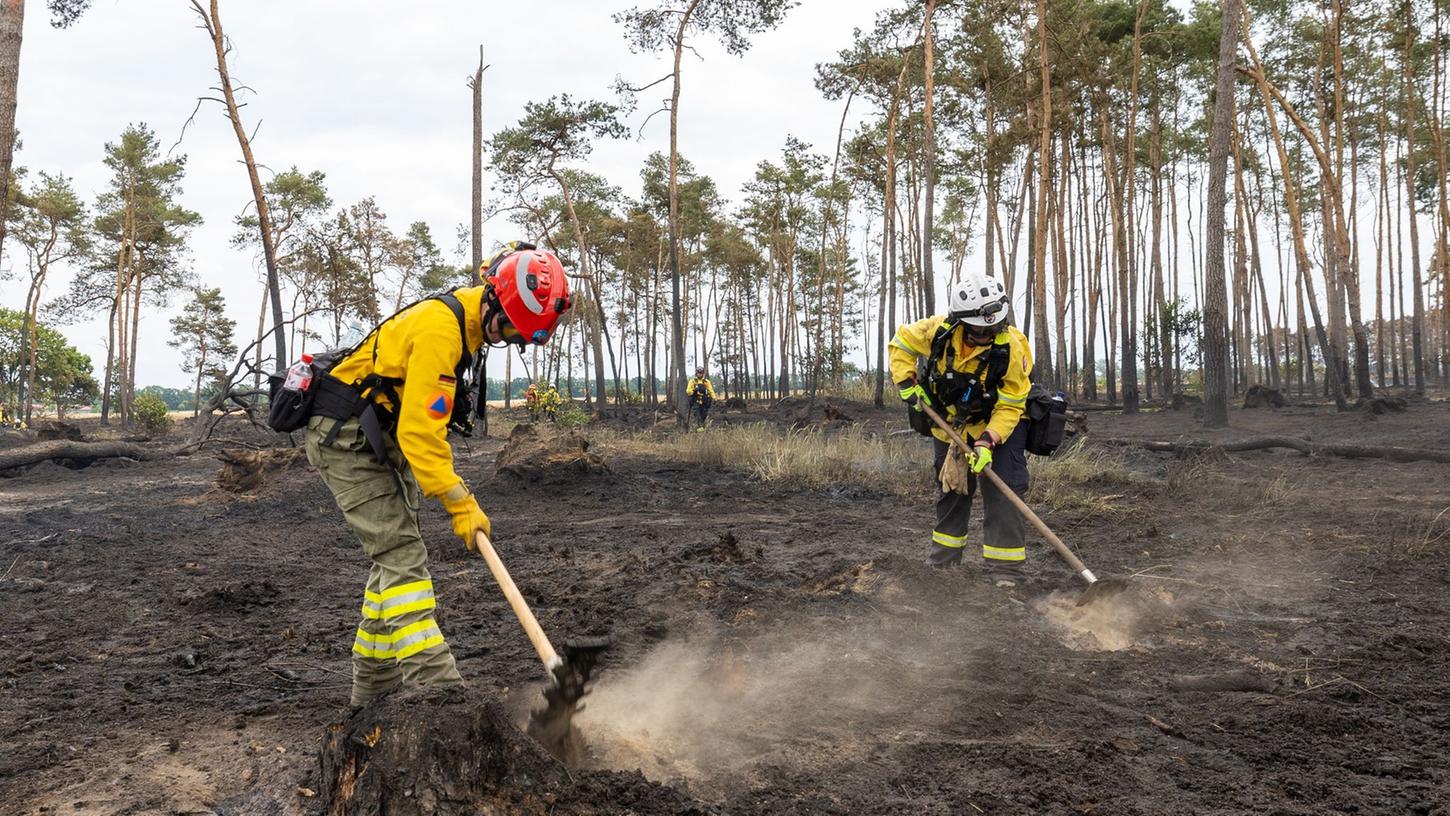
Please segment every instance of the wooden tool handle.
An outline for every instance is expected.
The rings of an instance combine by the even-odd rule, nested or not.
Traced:
[[[550,642],[495,550],[487,536],[481,530],[475,532],[475,543],[478,550],[485,560],[537,653],[547,670],[551,671],[563,662]]]
[[[1009,487],[988,467],[981,471],[1017,509],[1046,539],[1069,566],[1090,584],[1094,583],[1098,580],[1091,571],[1015,492]],[[972,449],[958,433],[936,412],[923,400],[918,398],[917,407],[924,411],[932,421],[950,437],[966,456],[972,457]]]

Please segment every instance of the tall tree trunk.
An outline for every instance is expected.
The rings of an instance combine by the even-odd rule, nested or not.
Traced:
[[[990,277],[995,277],[995,267],[994,241],[996,237],[1000,175],[995,170],[993,151],[995,144],[995,118],[990,71],[985,60],[980,66],[983,82],[985,132],[983,150],[983,171],[986,214],[984,220],[984,258],[986,274]]]
[[[606,318],[601,298],[601,292],[591,261],[590,246],[586,241],[573,202],[572,193],[562,173],[556,172],[551,164],[548,171],[560,188],[580,258],[581,276],[589,282],[593,309],[589,310],[591,319],[595,321],[588,339],[594,357],[595,389],[598,399],[597,410],[602,410],[606,403],[606,384],[603,358],[605,348],[608,352],[611,368],[617,385],[619,381],[618,368],[612,344],[607,339]]]
[[[934,198],[935,182],[936,145],[934,111],[934,40],[932,19],[937,0],[927,0],[925,19],[923,26],[925,99],[923,113],[923,171],[924,193],[920,267],[922,274],[922,283],[926,314],[934,314],[936,310],[935,303],[933,259]]]
[[[1038,171],[1037,210],[1034,222],[1033,318],[1036,322],[1033,380],[1041,382],[1055,381],[1051,344],[1047,322],[1046,283],[1047,241],[1052,200],[1051,179],[1051,131],[1052,119],[1051,78],[1047,47],[1046,0],[1037,0],[1037,45],[1039,52],[1039,71],[1040,91],[1038,147]]]
[[[672,88],[670,111],[669,197],[668,231],[669,235],[668,260],[672,291],[672,350],[674,379],[672,391],[678,423],[683,427],[687,421],[687,412],[684,348],[684,332],[681,309],[681,288],[679,263],[680,235],[680,217],[678,179],[679,158],[678,143],[678,112],[681,84],[681,66],[685,33],[692,17],[701,0],[691,0],[680,16],[674,41]]]
[[[1209,146],[1208,210],[1205,237],[1205,284],[1203,350],[1205,424],[1209,427],[1226,427],[1228,423],[1227,315],[1224,251],[1225,237],[1226,179],[1233,118],[1234,73],[1240,0],[1223,0],[1223,15],[1215,89],[1215,102]]]
[[[136,390],[136,380],[139,342],[139,325],[141,317],[141,309],[145,277],[144,273],[145,265],[144,255],[138,252],[138,260],[133,274],[134,286],[131,303],[132,310],[131,325],[129,333],[130,350],[129,355],[130,364],[127,371],[126,392],[125,404],[128,416],[131,416]]]
[[[200,18],[213,43],[220,85],[226,108],[242,153],[254,197],[264,255],[274,328],[275,366],[280,368],[288,364],[280,288],[273,229],[268,205],[251,148],[250,140],[241,121],[228,68],[226,56],[230,46],[226,40],[219,14],[218,0],[210,0],[210,13],[201,6],[200,0],[192,0],[192,6]]]
[[[883,405],[884,379],[886,374],[885,343],[886,325],[890,324],[894,333],[896,321],[896,180],[897,176],[895,154],[897,123],[901,98],[903,94],[910,54],[909,50],[903,57],[903,63],[897,78],[887,118],[883,212],[884,223],[883,234],[882,297],[887,298],[882,316],[883,320],[878,330],[878,357],[879,363],[875,404],[879,407]]]
[[[1172,389],[1172,369],[1170,355],[1172,344],[1172,329],[1167,318],[1169,312],[1165,289],[1161,235],[1163,216],[1161,134],[1161,103],[1158,91],[1158,79],[1154,83],[1150,159],[1152,178],[1151,198],[1152,218],[1151,257],[1154,317],[1153,325],[1157,327],[1157,355],[1160,398],[1166,401],[1171,399]]]
[[[1423,336],[1425,319],[1414,180],[1416,176],[1415,152],[1414,95],[1412,72],[1412,52],[1414,40],[1414,22],[1411,2],[1404,0],[1405,34],[1402,60],[1405,108],[1404,116],[1406,149],[1405,166],[1406,209],[1409,223],[1409,243],[1411,251],[1412,316],[1411,321],[1411,348],[1413,356],[1414,388],[1417,395],[1424,396],[1426,386]]]
[[[118,306],[118,301],[112,299],[108,319],[107,355],[103,379],[104,383],[101,398],[101,425],[110,425],[111,399],[116,358],[116,326]]]
[[[18,95],[18,73],[23,30],[24,0],[0,0],[0,257],[3,257],[3,248],[8,224],[10,199],[13,194],[11,188],[12,164],[16,133],[15,124]]]
[[[471,272],[475,275],[479,274],[483,259],[482,219],[483,201],[482,171],[483,161],[483,105],[482,88],[483,74],[487,67],[483,62],[483,46],[480,44],[480,54],[479,65],[469,83],[472,93],[472,120],[473,136],[471,161],[472,169],[472,204],[470,225],[471,239]]]

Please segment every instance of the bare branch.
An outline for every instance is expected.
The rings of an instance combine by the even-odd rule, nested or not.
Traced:
[[[620,82],[618,87],[633,93],[638,93],[648,89],[673,78],[674,74],[671,71],[660,78],[641,86],[633,86],[626,83]]]
[[[193,111],[183,125],[176,141],[167,151],[168,156],[180,145],[184,138],[185,133],[188,128],[193,122],[203,102],[207,101],[207,97],[199,97]]]
[[[665,105],[648,115],[638,130],[639,135],[637,137],[636,141],[642,141],[644,130],[652,119],[658,114],[668,112],[669,109],[669,105]]]

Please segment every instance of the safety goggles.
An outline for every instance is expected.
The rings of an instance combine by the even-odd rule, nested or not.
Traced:
[[[971,338],[979,340],[992,340],[998,332],[999,327],[995,325],[991,326],[978,326],[970,324],[965,325],[966,332]]]

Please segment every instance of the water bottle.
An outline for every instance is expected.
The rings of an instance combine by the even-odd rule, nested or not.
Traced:
[[[306,391],[310,385],[313,376],[311,363],[314,358],[309,354],[303,354],[300,361],[292,365],[288,370],[283,386],[287,390],[299,392]]]

